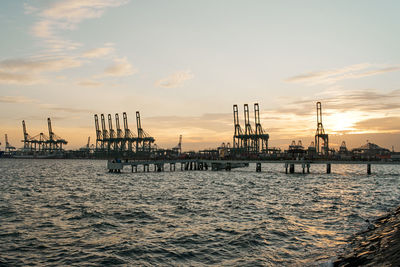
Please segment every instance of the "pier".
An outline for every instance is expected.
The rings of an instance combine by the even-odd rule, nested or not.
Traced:
[[[236,168],[248,167],[252,163],[256,165],[255,172],[262,172],[262,165],[273,164],[282,164],[286,174],[291,174],[295,173],[296,165],[300,167],[303,174],[310,173],[311,165],[326,165],[326,173],[330,174],[332,169],[332,165],[366,165],[366,170],[367,174],[372,174],[372,165],[396,165],[400,166],[400,161],[345,161],[323,160],[312,161],[310,160],[262,160],[258,161],[250,160],[214,160],[192,159],[187,159],[185,160],[159,160],[137,161],[129,161],[121,162],[107,161],[107,170],[110,172],[120,173],[124,168],[124,166],[130,166],[132,172],[138,172],[139,168],[144,172],[148,172],[152,171],[157,172],[162,172],[166,170],[165,166],[169,166],[167,170],[172,171],[176,171],[176,165],[179,165],[181,171],[205,171],[207,170],[218,171],[222,170],[229,171]]]

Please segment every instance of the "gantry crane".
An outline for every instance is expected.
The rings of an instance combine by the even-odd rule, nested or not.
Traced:
[[[328,134],[325,133],[324,128],[322,122],[322,109],[321,102],[317,102],[316,104],[317,110],[317,128],[315,136],[315,140],[316,150],[318,154],[323,155],[328,155],[329,149],[329,141]]]

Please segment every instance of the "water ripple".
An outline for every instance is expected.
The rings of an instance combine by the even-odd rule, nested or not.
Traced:
[[[263,173],[254,172],[256,166],[229,172],[191,172],[131,173],[127,171],[119,175],[106,173],[104,161],[69,160],[22,160],[0,159],[0,167],[2,174],[0,181],[0,266],[53,265],[79,266],[83,265],[164,266],[219,266],[223,265],[244,266],[307,265],[334,256],[351,234],[368,225],[365,220],[378,217],[399,204],[400,194],[399,170],[390,166],[374,166],[373,175],[366,175],[364,166],[334,166],[330,175],[324,173],[324,166],[312,166],[312,174],[284,175],[282,164],[263,166]]]

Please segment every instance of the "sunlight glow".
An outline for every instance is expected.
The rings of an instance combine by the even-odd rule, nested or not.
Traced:
[[[339,113],[333,114],[329,116],[326,118],[326,122],[327,128],[332,129],[330,130],[334,133],[340,133],[352,131],[356,130],[353,127],[355,123],[361,120],[360,115],[353,112],[349,112],[345,113]]]

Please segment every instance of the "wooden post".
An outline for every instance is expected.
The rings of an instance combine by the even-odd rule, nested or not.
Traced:
[[[213,163],[212,162],[211,167],[213,171],[218,171],[219,169],[219,164],[215,163]]]
[[[261,163],[257,163],[256,166],[256,172],[261,172]]]
[[[307,164],[307,173],[310,173],[310,164]]]
[[[295,164],[290,164],[290,173],[294,173],[295,171]]]
[[[370,176],[371,172],[371,165],[369,162],[367,165],[367,174],[369,174]]]
[[[288,163],[285,163],[285,173],[288,174]]]
[[[327,166],[327,174],[330,174],[331,172],[331,163],[328,163]]]
[[[229,161],[227,164],[226,162],[225,170],[227,171],[231,171],[231,164]]]
[[[305,164],[303,162],[302,167],[302,173],[305,174]]]

